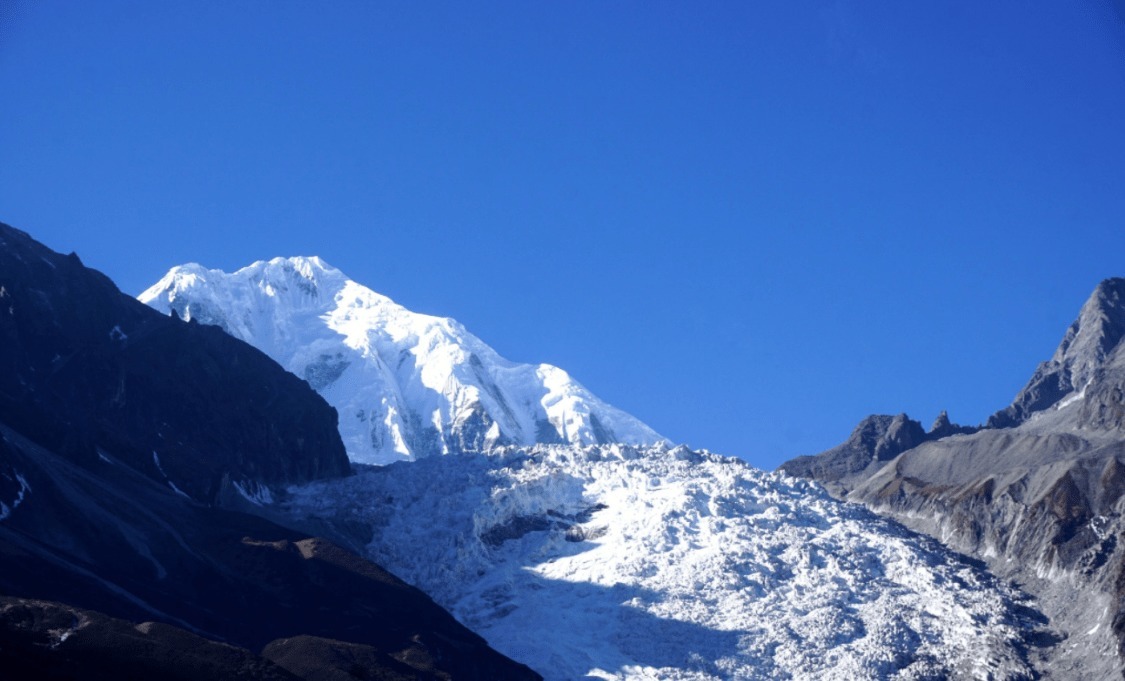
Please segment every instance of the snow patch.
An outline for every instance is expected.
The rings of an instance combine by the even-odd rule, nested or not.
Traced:
[[[183,497],[190,499],[191,497],[180,489],[175,484],[168,476],[162,467],[157,452],[153,450],[153,460],[156,467],[161,474],[165,479],[165,481],[171,490]]]
[[[1075,403],[1084,399],[1086,390],[1089,385],[1089,381],[1086,386],[1080,391],[1075,392],[1061,400],[1055,405],[1055,410],[1061,410]]]

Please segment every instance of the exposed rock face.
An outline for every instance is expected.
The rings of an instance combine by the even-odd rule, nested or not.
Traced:
[[[120,293],[104,276],[83,267],[76,256],[59,256],[19,231],[0,225],[0,596],[0,632],[0,675],[4,678],[227,678],[536,679],[538,675],[497,653],[427,597],[374,564],[329,543],[230,508],[254,509],[284,484],[342,476],[351,472],[330,407],[307,386],[260,352],[216,329],[163,316]],[[304,636],[316,641],[317,669],[292,669],[284,654],[269,662],[277,640]]]
[[[782,465],[781,469],[792,475],[816,479],[835,493],[850,488],[850,483],[875,471],[900,454],[925,442],[955,434],[976,432],[976,428],[957,425],[950,422],[947,412],[943,411],[935,421],[929,433],[924,430],[920,422],[911,419],[905,414],[891,415],[872,415],[860,422],[846,442],[819,455],[798,457]]]
[[[1070,394],[1083,391],[1096,377],[1099,372],[1111,366],[1123,369],[1119,356],[1114,362],[1106,361],[1111,358],[1125,333],[1125,278],[1112,278],[1101,282],[1081,309],[1078,319],[1070,326],[1051,359],[1041,364],[1029,382],[1016,397],[1011,405],[990,417],[988,425],[992,427],[1010,427],[1022,423],[1034,413],[1051,407]]]
[[[874,465],[884,462],[925,441],[925,432],[919,422],[910,419],[904,414],[892,415],[872,415],[860,422],[846,442],[820,455],[800,457],[784,464],[782,469],[793,475],[813,478],[825,484],[831,483],[850,478]]]
[[[893,516],[909,526],[939,538],[954,548],[985,559],[996,573],[1019,581],[1039,597],[1041,606],[1067,640],[1058,646],[1050,667],[1055,678],[1120,678],[1125,662],[1125,465],[1125,279],[1109,279],[1099,285],[1065,335],[1051,360],[1042,364],[1010,406],[994,415],[986,428],[975,432],[958,431],[940,417],[925,440],[882,462],[871,455],[866,466],[841,465],[842,452],[857,439],[817,456],[798,458],[782,466],[788,473],[823,481],[831,492]]]
[[[293,681],[299,678],[277,665],[242,648],[213,641],[172,626],[153,622],[133,623],[56,602],[0,597],[0,665],[6,679],[81,679],[89,681],[116,681],[120,679],[158,678],[179,681],[210,679],[217,681]]]

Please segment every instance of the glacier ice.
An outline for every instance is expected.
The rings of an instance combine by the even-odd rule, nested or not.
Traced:
[[[533,667],[548,679],[845,679],[1032,678],[1025,637],[1033,624],[1025,619],[1022,595],[941,546],[858,507],[833,500],[813,484],[754,469],[739,460],[679,447],[557,446],[501,447],[484,455],[443,457],[364,470],[352,478],[290,488],[280,505],[294,518],[370,529],[368,556],[422,589],[504,653]]]

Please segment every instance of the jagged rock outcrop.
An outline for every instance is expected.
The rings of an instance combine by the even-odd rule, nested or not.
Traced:
[[[911,528],[932,534],[956,549],[986,560],[996,573],[1017,580],[1035,594],[1057,628],[1067,637],[1049,666],[1054,678],[1121,678],[1125,662],[1125,528],[1125,334],[1125,279],[1108,279],[1097,286],[1050,360],[1041,365],[1010,406],[992,416],[984,429],[956,429],[940,417],[925,440],[885,461],[874,460],[839,476],[841,451],[856,439],[815,457],[803,457],[782,465],[788,473],[822,481],[832,493],[893,516]]]
[[[782,469],[793,475],[815,479],[826,485],[850,478],[872,466],[878,465],[923,442],[927,436],[920,423],[901,413],[897,415],[873,415],[861,420],[845,443],[816,456],[804,456],[785,463]]]
[[[932,440],[960,434],[971,434],[978,431],[980,427],[970,426],[966,426],[953,423],[950,419],[947,411],[943,410],[936,418],[927,434],[926,440]]]
[[[1082,392],[1092,383],[1099,373],[1110,367],[1123,368],[1121,356],[1110,362],[1125,332],[1125,278],[1111,278],[1100,283],[1082,308],[1078,317],[1068,329],[1063,339],[1050,360],[1041,364],[1026,386],[1017,395],[1011,405],[990,417],[987,426],[992,427],[1012,427],[1022,423],[1033,414],[1053,406],[1068,395]]]
[[[914,448],[925,442],[956,434],[976,432],[976,428],[957,425],[951,422],[946,411],[942,411],[928,433],[924,430],[920,422],[910,419],[906,414],[890,415],[872,415],[861,421],[844,443],[819,455],[799,457],[783,464],[780,468],[791,475],[815,479],[836,493],[848,489],[855,480],[863,479],[903,452]]]

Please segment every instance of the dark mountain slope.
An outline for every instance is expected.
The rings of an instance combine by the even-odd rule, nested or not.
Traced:
[[[120,461],[162,483],[169,482],[196,500],[211,501],[220,492],[224,480],[253,480],[268,484],[282,484],[348,474],[349,465],[336,431],[336,413],[299,379],[283,371],[265,355],[211,327],[185,323],[155,313],[120,291],[104,276],[83,266],[77,257],[56,254],[18,230],[0,224],[0,421],[19,424],[25,435],[81,463],[94,463],[97,448],[112,450]]]
[[[1042,608],[1068,636],[1053,667],[1060,678],[1120,676],[1125,662],[1125,473],[1125,279],[1109,279],[1098,285],[1050,360],[1042,364],[1010,406],[996,413],[983,430],[939,435],[936,428],[921,441],[883,458],[854,435],[847,443],[815,457],[801,457],[781,466],[789,474],[821,480],[833,494],[866,504],[967,553],[986,559],[994,572],[1020,581],[1041,599]]]
[[[254,497],[274,486],[349,473],[335,424],[335,413],[302,381],[290,375],[258,351],[215,329],[164,317],[120,293],[105,277],[81,266],[76,257],[60,257],[13,228],[0,228],[0,594],[43,602],[0,608],[0,659],[28,661],[27,678],[39,678],[45,670],[65,678],[96,678],[107,669],[118,669],[117,678],[142,676],[137,665],[156,664],[162,675],[185,678],[183,664],[198,665],[200,679],[246,672],[248,678],[286,678],[292,666],[300,678],[385,678],[532,679],[537,675],[495,652],[422,593],[374,565],[331,544],[231,509],[229,501],[252,507]],[[44,642],[67,616],[87,623],[64,641]],[[297,640],[314,666],[295,665],[284,640]],[[158,622],[134,630],[119,620]],[[264,647],[280,661],[275,665],[260,656]],[[18,667],[7,665],[2,674],[11,679]]]
[[[195,681],[202,678],[211,681],[295,681],[299,678],[277,665],[244,649],[212,641],[169,625],[150,622],[137,624],[53,602],[0,597],[0,666],[6,679],[114,681],[121,679],[162,679],[168,681]]]

